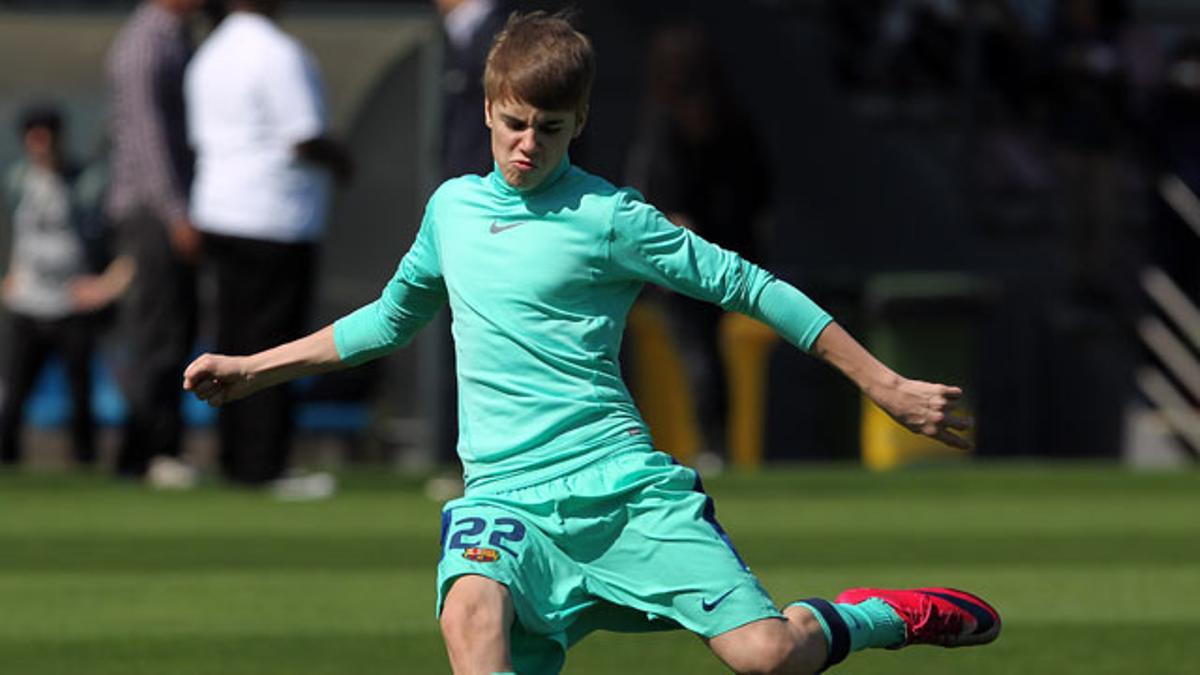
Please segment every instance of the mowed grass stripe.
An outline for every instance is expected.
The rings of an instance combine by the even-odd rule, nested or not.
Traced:
[[[915,536],[936,535],[951,532],[1006,536],[1027,534],[1108,536],[1123,533],[1200,536],[1200,518],[1195,517],[1200,503],[1200,481],[1188,491],[1149,495],[1096,494],[1088,498],[1050,494],[1014,497],[969,495],[950,496],[928,491],[905,496],[854,493],[838,497],[817,497],[800,492],[790,497],[750,496],[713,489],[717,517],[733,535],[786,531],[821,534],[849,532],[873,536],[899,532]]]
[[[215,635],[197,634],[161,638],[128,633],[99,639],[17,641],[0,639],[0,650],[4,664],[0,672],[28,675],[294,675],[372,675],[420,674],[448,672],[445,653],[435,629],[407,632],[377,628],[350,633],[335,630],[282,633],[244,631],[240,634]]]
[[[718,518],[734,535],[778,532],[886,534],[900,530],[916,535],[960,531],[987,534],[1094,534],[1135,533],[1200,535],[1200,519],[1194,516],[1200,504],[1200,473],[1150,474],[1089,470],[1079,475],[1063,471],[1001,470],[996,478],[993,470],[904,472],[879,476],[858,471],[825,469],[809,471],[773,471],[758,477],[732,474],[709,481],[709,491],[716,498]],[[441,506],[425,498],[411,480],[393,476],[391,490],[382,488],[389,476],[355,472],[342,479],[344,490],[332,501],[302,504],[279,503],[260,493],[224,489],[214,486],[183,494],[157,493],[97,476],[0,474],[0,536],[87,535],[111,531],[126,535],[250,535],[266,532],[284,536],[407,536],[439,531]]]
[[[107,575],[0,575],[0,597],[6,619],[0,622],[0,640],[91,638],[107,636],[117,638],[130,633],[145,637],[188,635],[234,636],[246,633],[300,634],[323,631],[349,633],[374,630],[403,631],[436,629],[434,617],[435,579],[432,569],[421,572],[369,573],[232,573],[184,571],[147,578],[141,574]]]
[[[435,629],[433,573],[261,573],[180,572],[148,578],[142,575],[33,574],[0,577],[0,593],[7,615],[20,620],[0,622],[0,640],[65,640],[119,637],[131,632],[146,638],[196,635],[287,634],[326,631],[350,634],[381,629],[400,633]],[[857,566],[841,568],[798,568],[759,570],[764,585],[780,604],[811,595],[831,597],[850,584],[909,586],[935,583],[968,588],[985,596],[998,608],[1008,625],[1051,623],[1105,626],[1135,621],[1144,625],[1200,624],[1200,606],[1191,600],[1200,596],[1200,574],[1190,566],[1153,569],[1135,565],[1105,570],[1080,570],[1071,566],[975,569],[929,566]]]
[[[1042,498],[1052,496],[1063,498],[1079,497],[1091,501],[1101,494],[1116,498],[1160,496],[1166,494],[1185,494],[1200,486],[1200,471],[1156,471],[1134,472],[1115,464],[995,463],[977,462],[952,462],[910,467],[899,471],[879,473],[866,472],[852,465],[772,465],[770,470],[757,473],[730,472],[705,483],[712,491],[730,495],[739,494],[749,498],[864,495],[902,496],[909,498],[936,496],[957,497],[997,497],[1018,501],[1026,497]]]
[[[1157,675],[1195,675],[1191,641],[1200,624],[1195,622],[1146,625],[1134,622],[1093,626],[1047,622],[1006,625],[999,641],[982,648],[955,649],[921,646],[900,651],[870,650],[852,655],[836,672],[857,675],[1123,675],[1150,673]],[[569,653],[565,673],[572,675],[679,673],[714,674],[727,673],[695,638],[685,634],[671,633],[657,635],[637,636],[602,634],[587,638]]]
[[[956,565],[942,565],[933,561],[924,565],[856,565],[831,568],[755,568],[766,589],[782,604],[806,596],[833,597],[848,586],[911,587],[938,585],[967,589],[984,597],[998,609],[1007,622],[1124,623],[1134,618],[1145,623],[1200,622],[1200,605],[1192,601],[1200,595],[1200,569],[1190,565],[1151,567],[1140,565],[1114,566],[1109,569],[1081,569],[1072,565],[1038,565],[967,568]]]
[[[197,535],[144,536],[113,535],[0,537],[0,574],[28,571],[90,572],[97,574],[140,572],[148,574],[209,569],[266,571],[432,569],[439,556],[438,532],[424,532],[417,536],[281,536],[265,532],[258,535],[229,536]],[[1173,565],[1187,563],[1200,565],[1200,537],[1136,533],[1102,535],[984,535],[969,533],[946,533],[939,535],[876,534],[809,534],[781,531],[776,534],[733,534],[732,540],[745,559],[755,568],[857,564],[911,564],[929,561],[967,566],[1007,564],[1073,564],[1081,568],[1105,567],[1117,564]]]
[[[422,674],[448,672],[444,653],[435,630],[415,632],[366,630],[353,634],[338,632],[257,633],[215,636],[200,635],[159,638],[130,634],[102,639],[58,641],[0,641],[6,672],[43,675],[216,675],[345,675]],[[1130,673],[1189,675],[1195,672],[1190,644],[1200,622],[1149,626],[1134,622],[1096,626],[1042,622],[1007,626],[999,641],[985,648],[950,650],[922,646],[899,652],[870,651],[854,655],[844,671],[862,675],[917,673],[924,675],[1009,675],[1016,673],[1067,675],[1126,675]],[[590,636],[568,654],[565,675],[657,675],[663,673],[727,673],[695,637],[677,632],[638,636],[603,633]]]
[[[421,496],[419,482],[379,473],[346,474],[338,498],[314,504],[281,504],[261,495],[211,486],[186,494],[159,494],[99,477],[0,474],[0,674],[227,673],[435,673],[448,671],[432,614],[440,507]],[[871,673],[1194,673],[1184,650],[1200,628],[1199,473],[1133,474],[1110,468],[1001,468],[910,471],[878,476],[849,469],[806,469],[796,472],[775,469],[758,477],[731,475],[708,481],[721,521],[778,602],[811,595],[832,596],[849,584],[896,586],[947,584],[975,590],[995,603],[1007,622],[1000,642],[982,650],[925,649],[857,655],[846,672]],[[595,635],[571,652],[566,673],[725,673],[693,636],[673,633],[650,636]]]

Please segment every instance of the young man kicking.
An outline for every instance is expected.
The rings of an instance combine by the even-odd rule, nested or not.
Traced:
[[[536,13],[512,17],[489,53],[485,73],[486,117],[496,168],[488,177],[466,176],[445,182],[429,200],[417,238],[378,300],[305,338],[249,356],[202,355],[185,372],[184,387],[216,406],[299,376],[355,365],[402,347],[448,301],[452,312],[460,403],[459,453],[465,468],[466,495],[444,506],[437,612],[455,673],[557,673],[569,646],[594,630],[640,631],[685,628],[701,636],[725,665],[738,672],[820,672],[858,649],[926,643],[951,647],[991,642],[1001,630],[998,613],[977,596],[946,588],[907,590],[853,589],[832,601],[809,598],[778,609],[729,542],[694,471],[657,452],[618,372],[618,350],[627,312],[643,283],[654,283],[762,320],[796,346],[829,362],[908,429],[962,448],[968,421],[954,412],[960,389],[901,377],[874,358],[804,294],[750,263],[674,225],[633,191],[619,188],[570,164],[567,145],[584,129],[595,61],[589,41],[559,17]]]

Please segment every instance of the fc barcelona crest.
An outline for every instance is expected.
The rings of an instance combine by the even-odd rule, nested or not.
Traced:
[[[463,556],[465,559],[477,562],[483,562],[488,563],[497,561],[501,555],[496,549],[486,548],[472,547],[464,549]]]

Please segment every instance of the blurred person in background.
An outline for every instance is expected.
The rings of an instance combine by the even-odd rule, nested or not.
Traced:
[[[119,247],[133,259],[137,271],[122,306],[121,327],[124,339],[117,357],[117,375],[129,408],[116,468],[119,477],[140,478],[148,474],[151,482],[162,487],[189,487],[195,479],[191,469],[179,461],[184,425],[177,382],[194,342],[196,322],[195,264],[200,253],[200,236],[188,215],[187,196],[193,173],[193,155],[187,144],[183,91],[183,72],[193,52],[189,21],[203,7],[203,0],[144,0],[120,30],[109,51],[106,64],[111,93],[109,217],[121,243]]]
[[[327,137],[327,115],[318,66],[304,47],[274,23],[280,4],[277,0],[236,0],[227,4],[229,12],[203,44],[187,70],[185,85],[189,136],[197,154],[197,172],[191,195],[191,218],[203,234],[204,266],[211,271],[216,284],[215,317],[216,349],[235,353],[253,352],[303,335],[313,297],[319,249],[329,207],[331,176],[348,179],[351,163],[343,146]],[[220,468],[227,480],[255,487],[283,478],[288,467],[293,437],[293,393],[283,386],[221,409],[218,418]]]
[[[493,163],[487,129],[480,121],[484,105],[483,75],[486,57],[495,36],[503,26],[509,11],[506,0],[435,0],[446,38],[444,67],[442,75],[442,129],[440,155],[442,180],[469,174],[485,175],[491,171]],[[446,464],[458,463],[455,449],[458,424],[456,391],[453,377],[446,375],[441,378],[436,393],[433,442],[436,461]],[[442,373],[449,374],[456,370],[448,322],[438,327],[443,348],[438,355]],[[462,491],[457,477],[439,476],[430,482],[431,493]]]
[[[25,158],[14,163],[4,175],[3,193],[13,228],[11,260],[7,273],[0,282],[3,302],[9,312],[9,341],[0,357],[0,463],[17,464],[22,458],[21,430],[24,406],[49,356],[57,354],[65,365],[71,404],[69,427],[72,453],[77,464],[90,467],[96,459],[94,420],[91,402],[91,364],[96,334],[100,327],[97,312],[122,293],[132,275],[132,263],[126,258],[115,259],[98,275],[106,254],[93,227],[103,191],[102,176],[71,161],[63,152],[64,120],[57,107],[33,106],[22,113],[18,127]]]
[[[502,27],[509,12],[508,3],[503,0],[435,0],[447,39],[443,77],[443,119],[441,153],[441,174],[447,179],[467,174],[485,175],[491,171],[493,162],[486,127],[479,123],[483,114],[484,94],[482,81],[486,56],[493,39]]]
[[[760,259],[761,235],[770,206],[771,173],[766,153],[755,125],[726,86],[716,50],[703,30],[694,24],[662,27],[653,35],[647,61],[649,88],[643,117],[630,158],[626,180],[666,214],[669,221],[748,259]],[[702,432],[701,463],[709,468],[719,466],[725,454],[728,405],[727,375],[719,347],[718,325],[724,312],[719,306],[655,288],[652,301],[664,310],[671,335],[682,355]]]
[[[184,387],[212,405],[223,405],[301,376],[344,368],[383,356],[406,344],[448,303],[453,313],[461,404],[459,452],[465,466],[466,496],[446,503],[442,513],[442,555],[438,564],[438,614],[452,669],[457,673],[560,672],[569,647],[594,630],[637,632],[685,628],[697,634],[727,666],[738,672],[816,672],[835,665],[855,650],[925,644],[955,647],[989,643],[1002,629],[997,611],[976,596],[951,589],[849,589],[831,602],[813,597],[777,607],[721,530],[697,473],[657,451],[621,377],[617,354],[629,308],[645,283],[660,284],[763,320],[797,347],[829,362],[907,428],[960,448],[969,445],[958,433],[971,425],[955,408],[962,389],[902,377],[876,359],[798,289],[667,219],[632,189],[620,189],[572,164],[566,151],[583,130],[596,65],[591,43],[562,17],[536,13],[511,16],[487,57],[485,117],[496,167],[487,177],[469,175],[446,181],[430,198],[416,239],[376,301],[303,338],[246,356],[202,354],[185,371]]]

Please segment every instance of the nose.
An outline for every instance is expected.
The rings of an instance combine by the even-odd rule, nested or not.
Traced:
[[[523,131],[520,135],[518,141],[518,149],[527,155],[532,154],[537,149],[538,143],[536,132],[534,129],[530,128]]]

